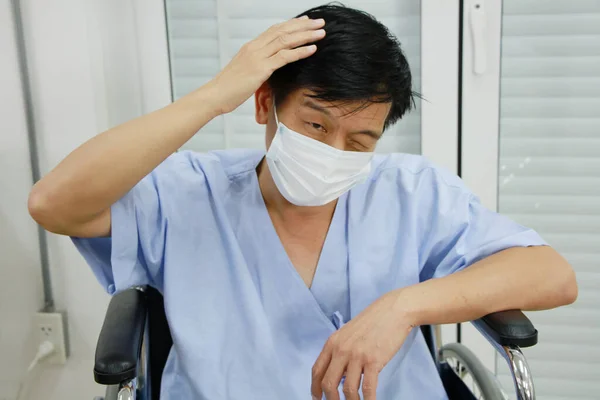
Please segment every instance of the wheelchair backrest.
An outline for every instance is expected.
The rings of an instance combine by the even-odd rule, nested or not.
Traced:
[[[146,291],[148,308],[148,360],[152,400],[159,400],[162,374],[173,342],[167,319],[165,314],[163,297],[158,290],[148,287]]]

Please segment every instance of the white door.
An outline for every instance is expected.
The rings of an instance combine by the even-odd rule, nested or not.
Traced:
[[[576,271],[580,297],[574,305],[550,311],[527,313],[539,332],[539,345],[525,351],[532,371],[538,399],[597,399],[600,392],[600,58],[600,0],[549,1],[544,0],[465,1],[465,20],[470,30],[465,30],[462,118],[462,172],[467,184],[481,197],[486,205],[536,230],[571,262]],[[465,342],[495,368],[506,388],[512,387],[503,359],[497,357],[480,342],[475,332],[465,332]],[[486,22],[482,31],[475,21],[475,29],[481,37],[473,37],[473,17]],[[476,71],[477,59],[485,58],[486,69]]]

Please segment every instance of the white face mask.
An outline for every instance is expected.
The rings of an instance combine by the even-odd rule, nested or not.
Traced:
[[[374,153],[343,151],[330,146],[289,129],[278,120],[276,110],[274,110],[277,130],[266,156],[269,169],[275,183],[280,192],[290,203],[300,206],[317,206],[326,204],[336,199],[355,186],[365,181],[371,170],[371,162]]]

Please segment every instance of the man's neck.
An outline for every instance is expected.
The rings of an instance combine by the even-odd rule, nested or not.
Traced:
[[[291,203],[283,197],[277,188],[274,182],[265,159],[263,159],[259,164],[256,170],[258,175],[259,186],[267,209],[272,218],[276,218],[285,224],[291,223],[292,224],[298,223],[309,224],[320,222],[329,224],[332,218],[337,202],[337,200],[322,206],[298,206]]]

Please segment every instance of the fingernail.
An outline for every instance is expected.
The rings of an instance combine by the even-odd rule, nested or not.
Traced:
[[[309,18],[307,15],[302,15],[299,19],[305,20]]]
[[[317,397],[313,396],[312,395],[312,400],[319,400]]]
[[[317,19],[313,20],[313,22],[315,25],[319,25],[325,22],[324,19],[320,18],[322,19]]]

